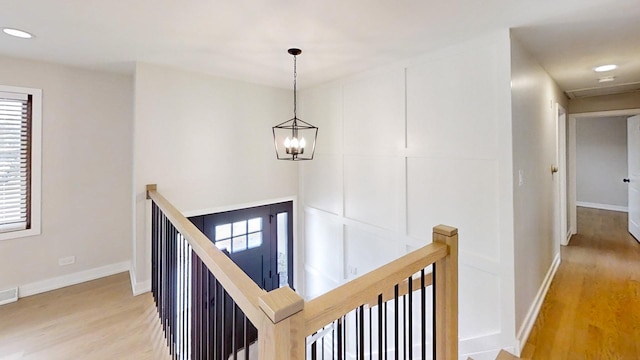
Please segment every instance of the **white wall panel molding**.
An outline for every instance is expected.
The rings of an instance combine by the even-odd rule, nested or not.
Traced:
[[[305,278],[307,282],[305,285],[305,292],[304,297],[308,300],[312,299],[339,286],[342,282],[336,282],[325,276],[324,277],[323,271],[318,270],[311,267],[305,267]]]
[[[369,78],[347,81],[344,85],[344,149],[346,154],[358,154],[367,155],[384,153],[405,147],[405,76],[403,68],[398,68]]]
[[[341,155],[342,176],[341,213],[323,202],[337,195],[327,188],[333,174],[323,174],[332,166],[303,167],[301,171],[303,199],[312,199],[304,202],[305,224],[331,222],[343,225],[343,282],[431,242],[432,227],[441,223],[458,227],[460,232],[460,334],[469,353],[489,352],[515,345],[513,259],[513,215],[509,32],[504,29],[429,54],[343,79],[302,92],[303,116],[332,118],[343,125],[343,133],[339,135],[330,127],[328,143],[341,141],[342,153],[330,153],[338,159]],[[310,286],[326,286],[327,274],[319,275],[323,267],[316,264],[305,272]],[[321,179],[314,185],[307,175]],[[320,100],[337,102],[325,107]],[[342,116],[337,114],[338,105],[343,107]]]
[[[397,232],[401,227],[401,222],[405,220],[400,218],[400,210],[403,203],[401,199],[404,195],[404,159],[395,157],[353,156],[344,156],[344,211],[345,217],[391,230]]]
[[[485,257],[479,254],[476,254],[464,251],[459,251],[459,260],[460,264],[497,276],[501,276],[501,264],[497,259],[493,259]]]
[[[301,186],[304,190],[306,196],[304,205],[313,207],[338,215],[342,215],[343,207],[343,157],[340,155],[330,155],[316,154],[314,160],[309,162],[305,162],[301,164]]]
[[[469,338],[482,334],[493,333],[502,331],[501,321],[501,314],[503,301],[498,297],[501,293],[501,277],[460,263],[459,268],[459,338]]]
[[[304,266],[307,268],[313,268],[322,272],[324,276],[330,279],[336,283],[341,283],[343,279],[343,251],[344,245],[343,224],[337,217],[320,211],[305,211],[304,256]]]
[[[345,279],[353,279],[377,268],[396,259],[404,254],[403,248],[402,244],[396,241],[394,237],[381,236],[365,231],[358,227],[354,227],[345,225],[344,230],[344,244],[345,248],[344,263],[345,264],[344,275]]]
[[[458,227],[460,236],[460,251],[477,254],[485,257],[498,259],[500,255],[499,234],[499,217],[498,208],[500,192],[497,185],[499,176],[497,160],[460,160],[448,159],[408,158],[408,181],[408,232],[411,237],[428,240],[433,224],[448,224]]]

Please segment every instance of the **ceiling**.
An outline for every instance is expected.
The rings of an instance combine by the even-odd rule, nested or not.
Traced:
[[[614,72],[617,82],[640,82],[640,3],[636,0],[380,0],[322,0],[236,0],[232,1],[206,0],[173,1],[165,0],[131,0],[124,2],[100,0],[29,0],[23,1],[1,0],[0,27],[13,27],[32,32],[37,37],[29,40],[13,38],[0,33],[0,54],[106,70],[133,73],[135,61],[157,63],[239,80],[286,88],[292,85],[292,60],[285,50],[292,46],[304,49],[298,61],[299,87],[306,87],[401,60],[474,37],[478,33],[514,27],[514,34],[539,61],[564,90],[587,88],[597,85],[592,68],[602,63],[614,62],[621,66]]]

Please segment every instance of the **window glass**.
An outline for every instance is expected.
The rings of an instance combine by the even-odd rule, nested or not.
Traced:
[[[224,225],[220,225],[216,226],[215,231],[215,239],[216,241],[226,239],[231,237],[231,224],[222,224]]]
[[[262,245],[262,232],[255,232],[257,233],[252,233],[248,235],[248,248],[250,249],[258,247]]]
[[[243,221],[233,223],[233,236],[235,236],[242,235],[247,233],[247,221],[245,220]]]
[[[250,233],[260,231],[262,230],[262,218],[260,217],[256,218],[255,218],[248,220],[248,232]]]
[[[232,251],[234,253],[248,249],[247,248],[247,236],[245,235],[241,235],[243,236],[238,236],[233,238]]]
[[[277,270],[279,277],[279,286],[283,286],[288,285],[288,271],[287,256],[288,248],[287,250],[288,240],[288,213],[277,213],[277,247],[278,257]]]

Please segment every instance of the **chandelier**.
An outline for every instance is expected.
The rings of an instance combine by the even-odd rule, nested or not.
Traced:
[[[314,155],[316,143],[318,128],[298,118],[297,117],[297,56],[303,52],[299,49],[295,48],[290,48],[287,53],[293,55],[294,59],[293,105],[293,118],[277,125],[272,128],[277,159],[282,160],[298,161],[303,160],[312,160]]]

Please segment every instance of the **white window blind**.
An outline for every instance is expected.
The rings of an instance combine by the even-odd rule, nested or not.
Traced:
[[[30,228],[31,162],[31,96],[27,94],[0,92],[0,232],[4,232],[28,229]]]

